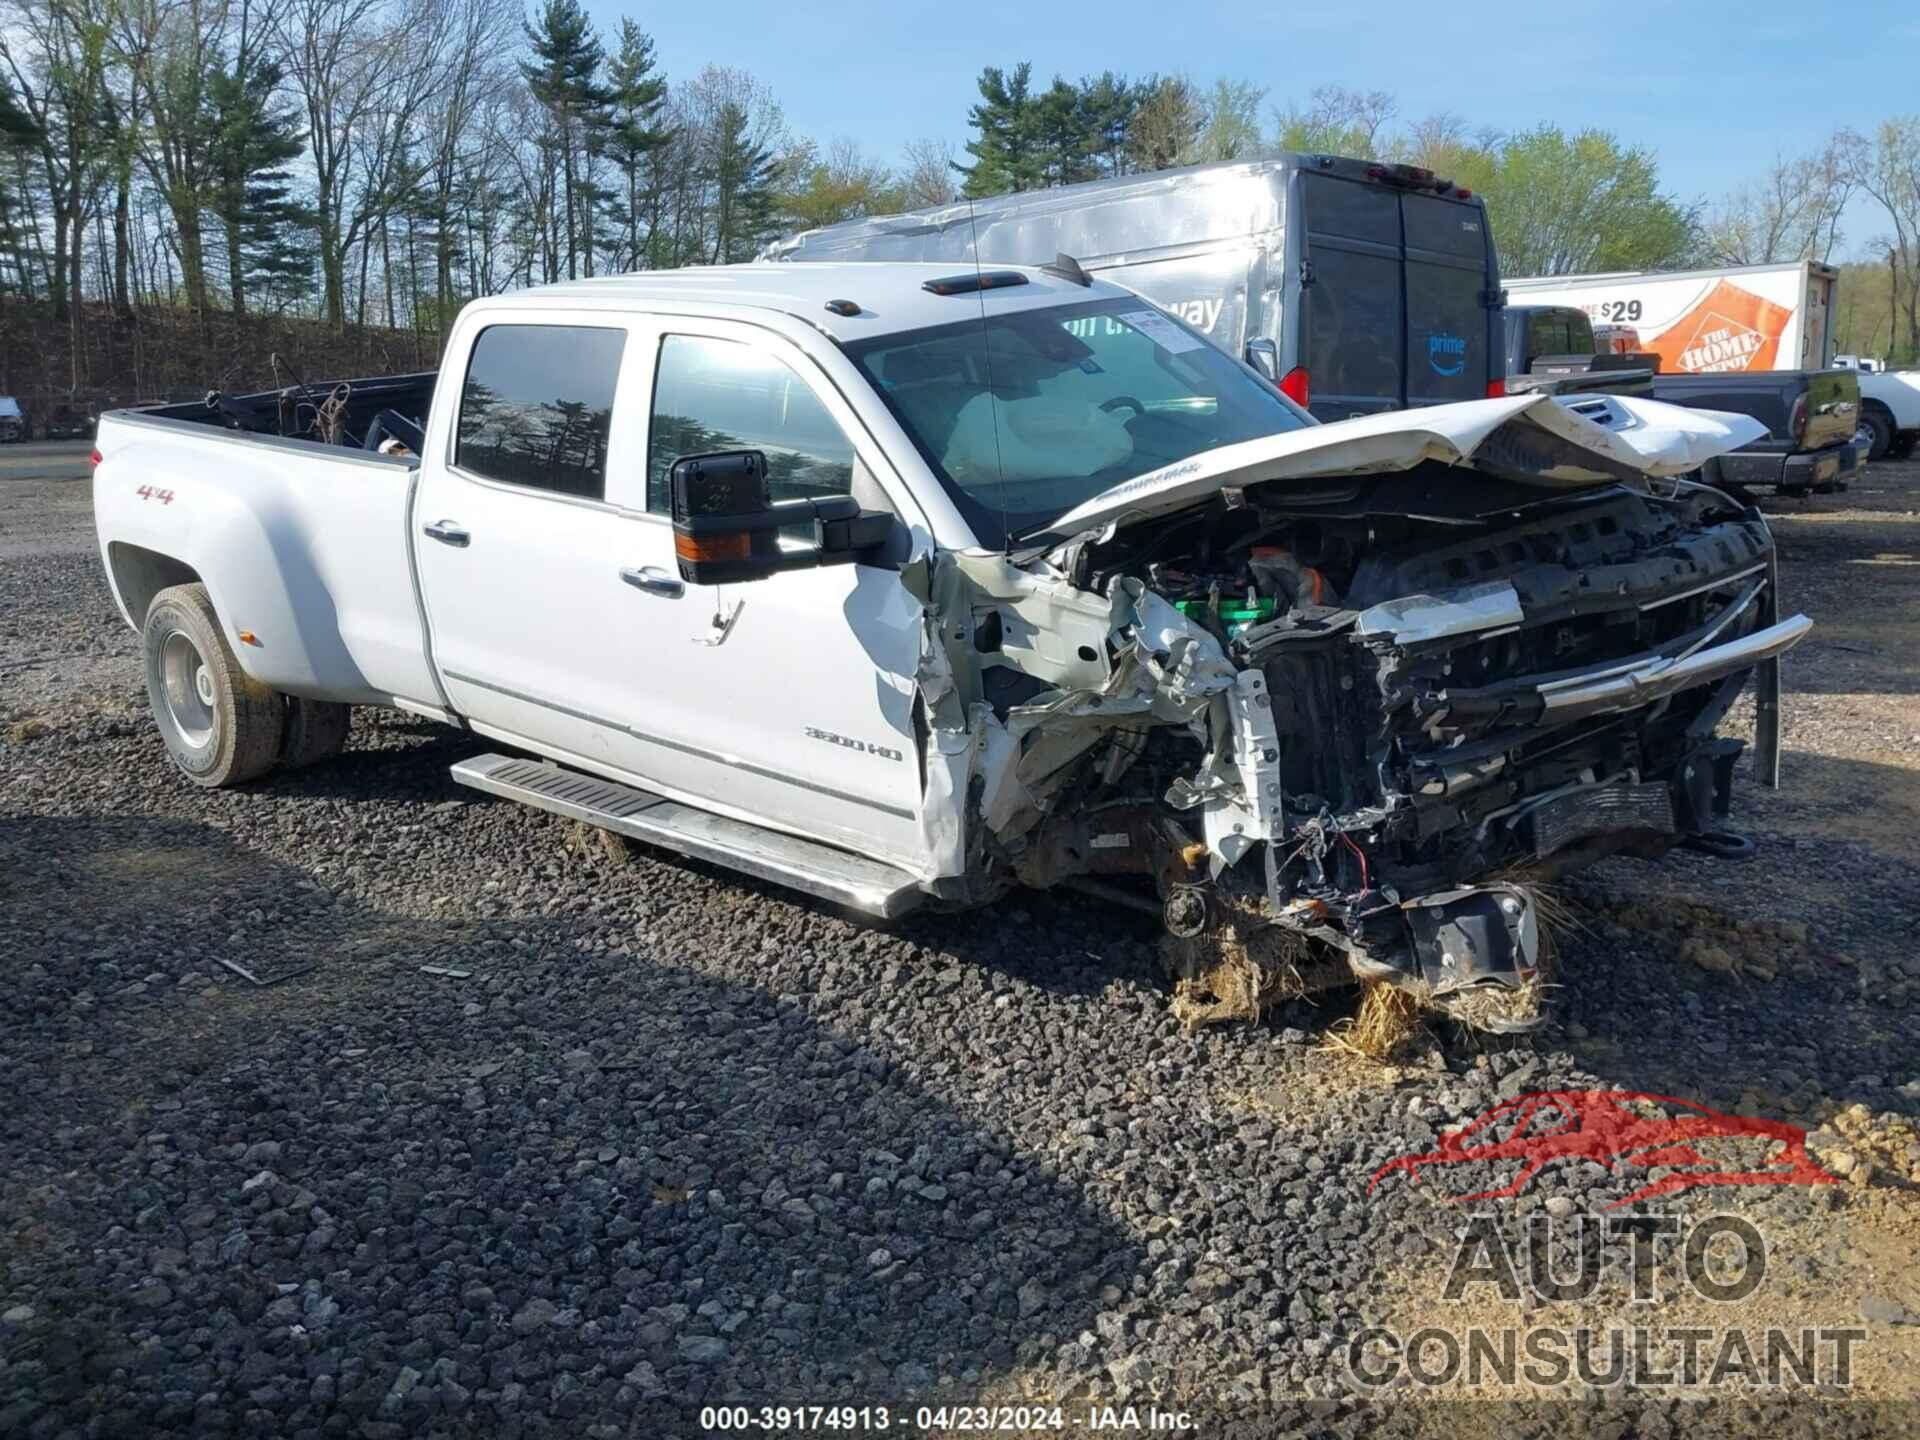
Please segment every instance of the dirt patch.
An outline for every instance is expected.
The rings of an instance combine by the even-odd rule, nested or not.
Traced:
[[[1856,1186],[1920,1187],[1920,1126],[1912,1118],[1887,1111],[1877,1115],[1858,1102],[1850,1105],[1826,1104],[1814,1110],[1822,1128],[1809,1137],[1809,1147],[1824,1166]]]
[[[1765,982],[1785,971],[1805,980],[1817,975],[1816,956],[1809,927],[1803,923],[1735,917],[1707,903],[1677,901],[1622,901],[1606,906],[1605,915],[1615,924],[1659,938],[1681,961],[1715,973],[1736,974]]]

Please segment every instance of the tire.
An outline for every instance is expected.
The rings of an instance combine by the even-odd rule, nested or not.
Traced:
[[[279,754],[279,766],[288,769],[300,769],[336,755],[344,748],[350,724],[351,709],[348,705],[293,696],[285,696],[286,715],[285,731]]]
[[[152,601],[142,630],[147,686],[155,721],[172,759],[188,779],[206,788],[225,788],[256,779],[273,769],[280,752],[286,716],[283,696],[244,673],[226,640],[204,584],[195,583],[163,589]]]
[[[1866,447],[1863,459],[1869,462],[1878,461],[1884,458],[1892,447],[1894,440],[1894,433],[1890,415],[1874,407],[1862,410],[1855,437],[1855,443]]]

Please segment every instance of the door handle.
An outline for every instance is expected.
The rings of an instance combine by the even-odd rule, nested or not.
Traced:
[[[655,565],[637,568],[623,568],[619,573],[624,582],[648,593],[670,598],[679,597],[684,593],[684,582]]]
[[[426,524],[422,531],[429,537],[446,544],[460,548],[464,548],[469,545],[471,537],[468,531],[452,520],[442,520]]]

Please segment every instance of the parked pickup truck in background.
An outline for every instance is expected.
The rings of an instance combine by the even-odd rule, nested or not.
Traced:
[[[1564,306],[1507,306],[1503,312],[1507,394],[1564,394],[1601,392],[1650,396],[1653,377],[1659,366],[1659,356],[1602,349],[1595,328],[1584,311]]]
[[[1844,490],[1857,473],[1861,454],[1854,437],[1859,423],[1860,388],[1855,373],[1832,369],[1807,371],[1738,371],[1715,374],[1654,376],[1652,387],[1655,398],[1675,404],[1750,416],[1766,426],[1766,436],[1712,461],[1703,471],[1705,481],[1744,493],[1767,488],[1785,496]]]
[[[1702,478],[1746,492],[1764,488],[1788,495],[1845,490],[1865,455],[1863,410],[1857,408],[1861,392],[1878,378],[1835,370],[1813,371],[1744,370],[1702,374],[1666,374],[1659,353],[1600,353],[1587,312],[1572,305],[1509,305],[1504,314],[1509,393],[1571,394],[1604,392],[1650,396],[1676,405],[1748,415],[1766,427],[1766,434],[1736,453],[1718,458]],[[1895,398],[1920,426],[1920,388],[1905,386]],[[1892,433],[1891,419],[1877,421]]]
[[[1864,365],[1853,373],[1861,397],[1855,441],[1865,459],[1906,459],[1920,443],[1920,370],[1868,370]]]
[[[199,785],[234,785],[341,749],[350,705],[396,705],[494,739],[505,748],[457,763],[457,781],[887,917],[925,901],[983,905],[1012,886],[1088,885],[1162,916],[1181,999],[1195,1020],[1250,1013],[1275,996],[1362,976],[1496,1029],[1533,1023],[1539,916],[1517,873],[1547,873],[1620,850],[1739,846],[1723,833],[1741,742],[1714,729],[1757,672],[1759,773],[1778,780],[1778,659],[1810,626],[1777,613],[1772,540],[1759,513],[1682,476],[1754,435],[1755,425],[1624,397],[1483,399],[1320,426],[1257,373],[1133,293],[1067,270],[825,264],[734,267],[580,282],[471,302],[453,325],[441,371],[104,415],[93,488],[102,557],[124,619],[142,633],[153,718],[180,771]]]

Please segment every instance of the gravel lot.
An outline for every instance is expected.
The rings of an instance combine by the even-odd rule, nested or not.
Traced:
[[[1820,622],[1789,668],[1787,791],[1742,794],[1756,861],[1612,862],[1567,886],[1559,1019],[1530,1042],[1489,1047],[1435,1034],[1386,1068],[1348,1059],[1322,1042],[1351,1001],[1288,1007],[1261,1026],[1187,1035],[1170,1018],[1150,927],[1085,900],[1019,895],[984,913],[871,929],[776,890],[668,858],[615,859],[581,847],[568,824],[454,787],[446,766],[489,746],[397,714],[363,712],[339,761],[238,792],[200,793],[175,777],[148,720],[135,647],[100,580],[85,482],[0,475],[0,889],[6,993],[0,1057],[14,1100],[0,1115],[0,1435],[647,1435],[696,1433],[700,1404],[1075,1399],[1193,1408],[1205,1433],[1913,1433],[1919,1410],[1920,1250],[1920,949],[1920,466],[1880,466],[1848,496],[1783,506],[1778,524],[1790,601]],[[1358,1399],[1346,1346],[1364,1327],[1540,1316],[1552,1305],[1450,1306],[1438,1293],[1470,1212],[1448,1199],[1512,1178],[1484,1166],[1369,1190],[1373,1170],[1521,1091],[1617,1086],[1807,1126],[1848,1183],[1697,1191],[1640,1210],[1749,1215],[1769,1243],[1763,1290],[1705,1322],[1864,1325],[1852,1398],[1592,1389]],[[1488,1213],[1514,1238],[1532,1216],[1595,1213],[1648,1179],[1571,1161]],[[1568,1312],[1587,1324],[1648,1322],[1611,1287]],[[278,983],[250,986],[224,960]]]

